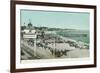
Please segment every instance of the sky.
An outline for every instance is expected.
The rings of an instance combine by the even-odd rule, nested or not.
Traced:
[[[68,29],[66,28],[71,29],[78,29],[85,30],[89,30],[89,23],[90,17],[89,19],[90,15],[91,14],[84,12],[85,13],[81,12],[82,13],[78,12],[70,12],[56,11],[42,11],[36,10],[38,11],[34,10],[21,10],[20,13],[21,21],[21,25],[26,25],[26,27],[28,23],[31,22],[33,26],[43,27],[42,26],[53,28],[59,28]]]

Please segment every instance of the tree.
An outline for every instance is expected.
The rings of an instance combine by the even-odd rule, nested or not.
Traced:
[[[32,27],[31,21],[28,25],[29,28]]]
[[[27,26],[21,26],[21,30],[24,30],[26,27]]]

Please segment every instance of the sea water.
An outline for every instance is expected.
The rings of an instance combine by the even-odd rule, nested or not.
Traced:
[[[61,31],[57,31],[57,34],[61,35],[61,36],[69,38],[74,40],[79,41],[86,43],[90,44],[89,43],[89,30],[65,30]]]

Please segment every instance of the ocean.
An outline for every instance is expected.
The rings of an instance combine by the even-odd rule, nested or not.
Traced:
[[[62,36],[65,37],[78,41],[79,41],[89,44],[90,39],[89,38],[90,34],[89,36],[89,30],[63,30],[55,32],[57,33],[57,34]]]

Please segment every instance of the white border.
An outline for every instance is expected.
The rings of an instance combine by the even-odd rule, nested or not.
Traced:
[[[93,37],[94,31],[94,18],[93,20],[94,16],[94,12],[93,9],[76,8],[62,7],[57,7],[43,6],[39,6],[31,5],[33,6],[29,5],[16,5],[16,67],[17,69],[30,68],[46,67],[61,66],[67,66],[80,65],[93,64],[94,62],[94,44],[93,46],[94,42],[93,43],[94,39],[94,35]],[[19,44],[20,40],[20,9],[24,9],[35,10],[42,10],[57,11],[63,11],[78,12],[89,12],[90,14],[90,31],[91,29],[90,34],[90,52],[91,50],[90,54],[90,58],[86,58],[74,59],[76,58],[72,59],[56,59],[42,60],[29,60],[27,61],[31,63],[20,63],[20,42]]]

